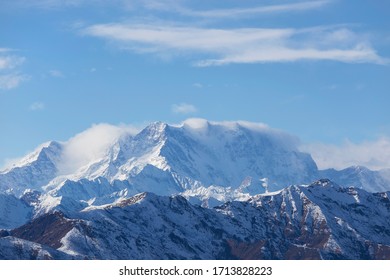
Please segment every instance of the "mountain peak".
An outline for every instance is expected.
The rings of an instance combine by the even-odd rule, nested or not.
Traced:
[[[165,135],[166,130],[168,126],[168,124],[158,121],[159,122],[154,122],[150,124],[145,128],[138,134],[134,137],[141,139],[145,139],[155,141],[163,140],[162,139]]]
[[[145,201],[150,201],[148,202],[154,203],[156,199],[160,198],[160,196],[158,196],[155,194],[151,192],[142,192],[144,193],[140,193],[128,198],[121,200],[117,203],[116,202],[115,206],[124,207],[136,204],[139,204]]]
[[[15,168],[19,168],[25,166],[30,165],[37,161],[39,159],[43,157],[47,157],[51,160],[54,161],[58,159],[60,153],[63,145],[58,142],[54,141],[49,141],[39,145],[36,149],[35,147],[34,151],[21,158],[16,160],[12,163],[3,171],[0,173],[5,173]]]
[[[327,179],[321,179],[316,181],[309,185],[314,187],[316,186],[327,187],[334,185],[334,184],[331,180]]]
[[[147,126],[147,129],[156,131],[160,132],[164,131],[167,126],[167,124],[163,122],[159,121],[155,121],[157,122],[154,122]]]

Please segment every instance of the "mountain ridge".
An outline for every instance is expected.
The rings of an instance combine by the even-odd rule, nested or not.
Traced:
[[[328,180],[321,180],[305,186],[294,185],[274,193],[260,194],[247,201],[232,201],[213,208],[205,208],[191,204],[182,196],[159,196],[152,193],[142,193],[114,204],[85,210],[66,217],[58,211],[36,218],[28,224],[9,232],[8,238],[26,238],[36,246],[49,246],[50,250],[64,258],[86,259],[390,259],[390,225],[387,217],[390,213],[390,192],[373,194],[353,187],[343,188]],[[45,232],[41,234],[34,234],[37,224],[46,224]],[[46,234],[55,231],[51,236]]]

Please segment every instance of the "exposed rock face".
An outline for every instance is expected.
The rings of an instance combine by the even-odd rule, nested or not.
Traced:
[[[61,240],[76,224],[76,222],[65,218],[61,212],[53,212],[55,213],[46,214],[37,218],[26,224],[20,227],[10,231],[10,235],[22,239],[37,243],[51,247],[57,249],[62,247]]]

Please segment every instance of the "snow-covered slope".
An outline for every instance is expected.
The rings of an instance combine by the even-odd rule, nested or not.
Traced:
[[[60,260],[69,259],[73,259],[75,258],[62,252],[46,246],[40,244],[17,238],[8,236],[0,238],[0,260],[45,260],[62,259]]]
[[[257,180],[267,177],[270,190],[279,189],[290,184],[301,183],[309,183],[313,178],[317,169],[316,165],[309,155],[299,152],[294,143],[295,139],[288,135],[262,126],[252,126],[244,122],[228,123],[213,123],[202,120],[196,122],[192,121],[185,122],[182,127],[166,127],[165,132],[167,136],[166,145],[162,146],[161,154],[169,164],[171,170],[179,178],[190,178],[200,182],[205,186],[214,185],[237,188],[249,177]]]
[[[19,199],[12,195],[4,194],[0,194],[0,229],[11,229],[20,226],[29,221],[32,216],[33,208],[26,203],[21,199]]]

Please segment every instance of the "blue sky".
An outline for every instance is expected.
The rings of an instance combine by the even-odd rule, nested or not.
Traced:
[[[229,120],[241,120],[260,122],[300,137],[304,150],[312,152],[321,167],[335,166],[341,168],[349,164],[365,164],[374,169],[390,167],[390,116],[388,108],[390,101],[390,1],[334,0],[293,1],[279,0],[272,1],[260,0],[195,1],[177,0],[112,0],[14,0],[0,2],[0,165],[15,157],[20,157],[41,143],[50,140],[66,140],[93,125],[101,123],[142,125],[158,120],[170,123],[178,123],[188,118],[203,118],[216,121]]]

